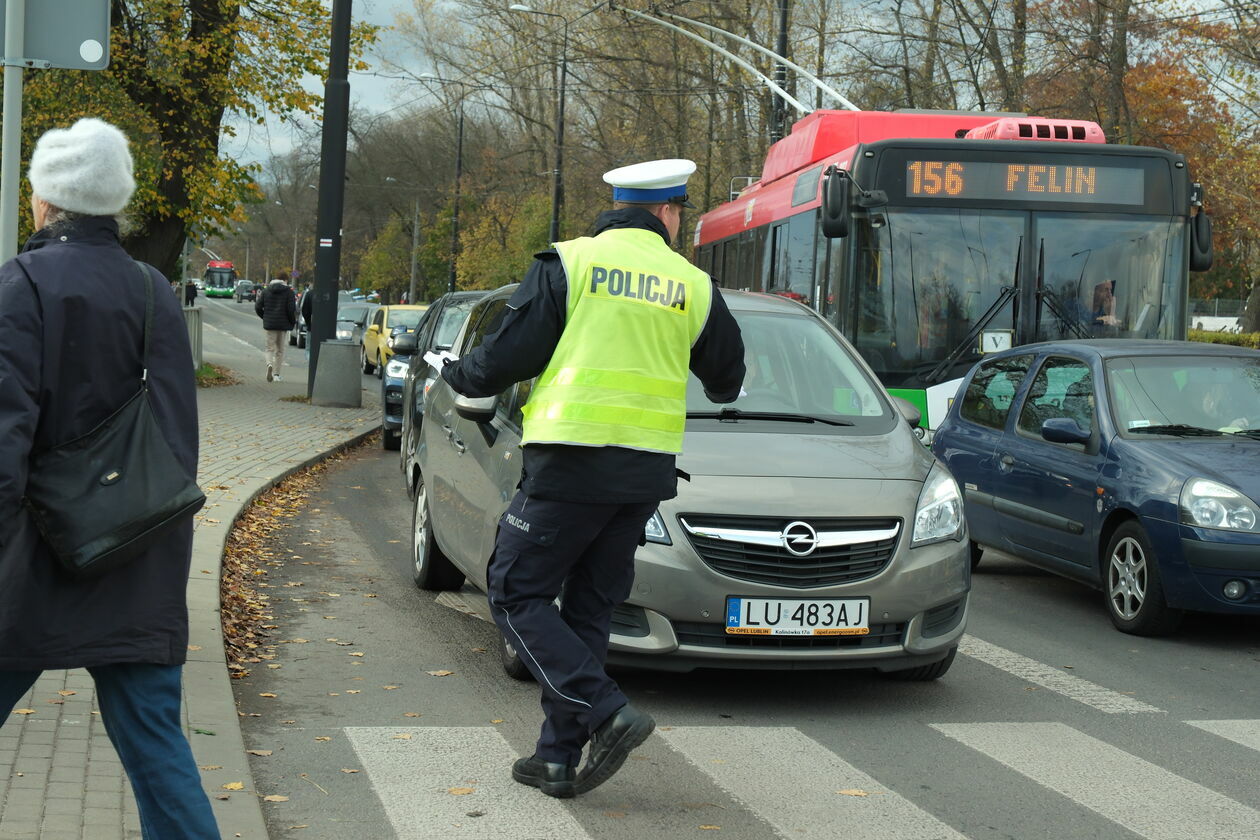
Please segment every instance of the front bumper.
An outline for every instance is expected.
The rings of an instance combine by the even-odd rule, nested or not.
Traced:
[[[912,548],[904,525],[891,558],[882,569],[866,578],[840,584],[804,587],[749,582],[718,571],[702,559],[678,521],[673,501],[660,506],[672,544],[647,543],[636,554],[636,577],[632,593],[613,619],[609,658],[619,664],[663,670],[685,671],[700,667],[784,669],[871,668],[890,671],[930,664],[946,656],[965,631],[970,585],[970,557],[967,538]],[[744,636],[725,633],[726,599],[730,596],[801,599],[870,598],[870,632],[864,636]],[[829,482],[809,505],[824,508],[809,515],[836,517],[835,503],[827,511],[819,501],[844,498],[843,514],[857,518],[894,515],[904,523],[913,520],[913,501],[918,495],[886,487],[904,482]],[[814,494],[788,495],[789,501],[767,501],[758,507],[767,515],[802,518],[803,501]],[[693,476],[690,508],[705,480]]]
[[[1156,552],[1167,602],[1171,607],[1218,613],[1260,615],[1260,534],[1235,532],[1197,527],[1153,518],[1143,518],[1142,523]],[[1241,581],[1247,586],[1243,597],[1235,600],[1226,599],[1222,591],[1225,584],[1235,580]]]
[[[383,421],[384,428],[391,430],[401,429],[403,418],[402,404],[403,390],[403,383],[401,379],[386,378],[382,391]]]

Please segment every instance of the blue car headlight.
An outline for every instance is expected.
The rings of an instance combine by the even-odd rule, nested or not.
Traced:
[[[396,358],[390,360],[387,364],[385,370],[385,375],[392,378],[401,378],[405,376],[409,366],[409,359],[401,360]]]
[[[960,539],[965,531],[965,524],[961,494],[955,479],[938,463],[932,467],[920,493],[915,514],[911,547],[952,539]]]
[[[1182,523],[1199,527],[1250,532],[1254,532],[1260,519],[1260,509],[1244,495],[1218,482],[1203,478],[1192,478],[1185,483],[1179,498],[1180,519]]]

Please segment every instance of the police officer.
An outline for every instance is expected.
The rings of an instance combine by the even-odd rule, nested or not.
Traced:
[[[469,355],[444,367],[442,375],[457,392],[472,397],[494,396],[519,381],[538,377],[523,413],[523,470],[518,492],[501,520],[488,575],[490,608],[497,625],[541,686],[544,721],[534,755],[513,764],[513,779],[555,797],[571,797],[606,782],[654,729],[654,719],[633,707],[604,669],[612,611],[631,594],[635,550],[659,501],[676,496],[675,458],[683,443],[687,370],[695,373],[713,402],[731,402],[738,396],[745,371],[740,330],[709,277],[671,249],[687,202],[686,182],[696,166],[689,160],[659,160],[615,169],[603,176],[613,187],[614,209],[597,217],[594,236],[560,242],[539,254],[509,303],[502,325]],[[587,764],[578,772],[582,749],[589,742]]]

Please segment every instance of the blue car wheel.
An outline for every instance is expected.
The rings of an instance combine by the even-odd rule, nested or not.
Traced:
[[[1113,625],[1120,631],[1136,635],[1153,636],[1165,635],[1174,631],[1182,620],[1183,612],[1167,606],[1157,559],[1143,528],[1137,521],[1128,521],[1121,524],[1112,535],[1104,560],[1103,579],[1108,609]]]

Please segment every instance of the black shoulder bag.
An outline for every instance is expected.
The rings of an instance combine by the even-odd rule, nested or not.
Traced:
[[[140,390],[93,430],[76,439],[31,455],[25,501],[43,538],[65,570],[77,577],[90,577],[103,573],[143,554],[157,539],[201,508],[206,498],[176,459],[155,418],[148,397],[148,357],[154,309],[153,283],[144,267],[137,263],[146,286],[146,303]]]

